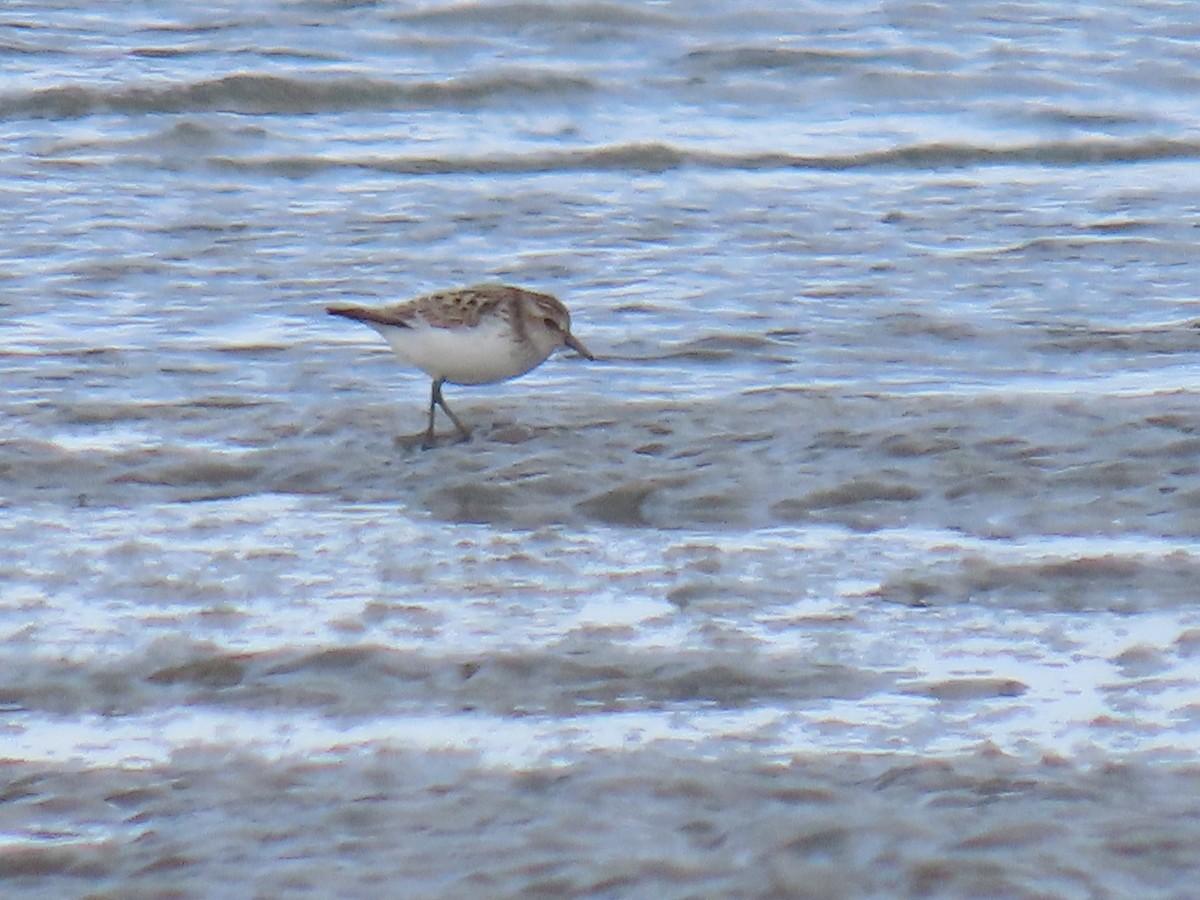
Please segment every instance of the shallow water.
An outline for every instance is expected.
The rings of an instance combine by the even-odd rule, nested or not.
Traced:
[[[8,217],[0,244],[0,364],[6,401],[0,428],[0,700],[5,738],[0,793],[0,894],[18,896],[228,896],[518,896],[1189,896],[1197,877],[1200,705],[1200,463],[1196,233],[1200,59],[1184,4],[794,4],[780,11],[714,3],[120,5],[10,4],[0,15],[0,187]],[[597,362],[561,355],[516,383],[446,391],[475,440],[422,453],[394,439],[422,428],[428,381],[400,366],[373,332],[323,315],[327,300],[376,303],[481,280],[516,282],[561,296]]]

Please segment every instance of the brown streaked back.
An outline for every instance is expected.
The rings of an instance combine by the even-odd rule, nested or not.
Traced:
[[[506,306],[515,314],[522,299],[531,300],[538,306],[565,311],[561,303],[554,297],[512,286],[483,284],[464,288],[433,292],[402,303],[381,307],[363,307],[355,305],[332,305],[327,307],[328,313],[367,323],[409,328],[421,323],[444,328],[477,326],[482,317],[500,306]]]

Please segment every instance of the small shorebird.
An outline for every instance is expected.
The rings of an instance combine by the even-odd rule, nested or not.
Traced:
[[[422,447],[433,448],[436,407],[441,406],[465,442],[471,434],[444,401],[441,388],[445,382],[468,385],[499,382],[520,376],[541,364],[558,347],[567,346],[589,360],[595,357],[570,331],[570,313],[556,297],[512,286],[487,284],[426,294],[404,303],[381,307],[338,304],[327,306],[327,313],[363,322],[379,332],[400,359],[432,377],[428,425],[422,436]]]

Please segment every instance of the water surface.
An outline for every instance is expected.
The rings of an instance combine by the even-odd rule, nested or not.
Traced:
[[[5,712],[0,867],[4,895],[212,895],[216,883],[252,896],[782,896],[803,888],[818,896],[1187,896],[1197,877],[1200,515],[1196,302],[1200,60],[1185,4],[804,3],[777,10],[713,3],[515,3],[9,4],[0,15],[0,188],[6,215],[0,246],[0,548],[0,706]],[[428,382],[400,366],[373,332],[323,315],[326,301],[391,302],[429,290],[497,279],[560,295],[597,363],[563,354],[512,384],[446,391],[476,439],[423,454],[393,440],[422,427]]]

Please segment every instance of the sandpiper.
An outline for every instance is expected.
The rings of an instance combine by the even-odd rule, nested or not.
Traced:
[[[426,294],[403,303],[381,307],[367,307],[351,304],[336,304],[326,307],[330,314],[360,321],[379,331],[399,358],[429,375],[432,380],[427,429],[420,435],[423,448],[434,447],[435,410],[440,405],[456,428],[461,441],[469,439],[470,432],[447,406],[441,391],[443,383],[471,385],[499,382],[520,376],[541,364],[557,347],[567,346],[589,360],[595,357],[570,331],[570,313],[556,297],[517,287],[487,284]]]

